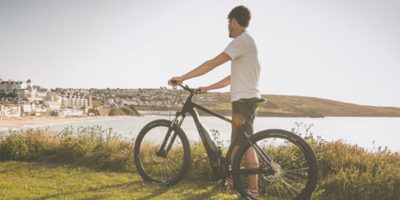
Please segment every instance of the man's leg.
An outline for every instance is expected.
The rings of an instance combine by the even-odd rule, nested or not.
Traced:
[[[251,135],[253,135],[254,129],[254,121],[257,111],[257,107],[258,106],[249,104],[247,108],[246,107],[245,118],[245,122],[243,125],[243,130],[247,133]],[[245,157],[246,168],[258,168],[259,166],[257,155],[253,147],[250,147],[246,152],[244,157]],[[258,190],[258,174],[250,174],[252,175],[248,175],[248,187],[253,189]]]
[[[238,143],[237,142],[239,138],[239,127],[243,125],[245,122],[245,118],[242,114],[236,113],[233,112],[232,117],[232,129],[231,144],[235,144],[235,145],[232,150],[230,157],[230,162],[232,166],[234,159],[234,158],[239,147]],[[229,177],[232,178],[232,176]],[[234,107],[232,108],[234,109]],[[236,110],[232,110],[234,111]]]
[[[247,151],[245,155],[246,163],[246,168],[258,168],[259,166],[259,164],[257,156],[254,149],[251,146]],[[258,189],[258,174],[253,174],[248,176],[248,183],[249,187],[256,189]]]
[[[245,139],[244,138],[239,131],[243,130],[250,134],[253,134],[253,124],[257,109],[250,109],[242,104],[236,104],[232,106],[233,115],[232,116],[232,137],[231,142],[235,144],[238,139],[239,142]],[[246,168],[258,168],[259,164],[257,156],[253,148],[251,147],[246,151],[245,156]],[[251,188],[257,189],[258,183],[258,174],[253,174],[248,176],[248,186]],[[232,164],[237,151],[239,146],[235,145],[232,151],[230,159]]]
[[[246,163],[246,168],[258,168],[259,164],[258,163],[258,159],[255,152],[253,148],[251,148],[253,147],[249,148],[245,155]],[[248,175],[248,185],[249,187],[257,189],[258,187],[258,174]],[[233,163],[233,159],[239,147],[237,144],[236,146],[234,146],[232,151],[230,160],[232,164]]]
[[[235,145],[232,150],[231,156],[230,159],[231,164],[233,164],[234,157],[239,147],[238,145]]]

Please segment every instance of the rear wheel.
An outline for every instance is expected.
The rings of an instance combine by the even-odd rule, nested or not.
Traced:
[[[135,142],[134,152],[135,164],[138,171],[142,178],[146,181],[152,182],[161,185],[173,185],[183,178],[184,174],[188,170],[190,162],[190,148],[188,140],[182,129],[176,126],[173,127],[170,133],[164,150],[166,150],[168,146],[171,142],[171,148],[167,153],[166,151],[159,151],[162,144],[167,135],[171,122],[167,120],[156,120],[146,125],[140,132]],[[170,139],[175,139],[172,143]]]
[[[257,182],[258,187],[259,199],[278,200],[287,200],[292,199],[301,200],[310,198],[311,195],[316,186],[318,177],[318,165],[314,153],[309,145],[299,136],[284,130],[266,130],[258,133],[250,138],[251,142],[257,145],[262,152],[255,151],[259,162],[259,166],[255,165],[246,167],[246,152],[253,150],[249,143],[246,141],[241,144],[233,162],[233,175],[235,188],[239,191],[242,196],[251,199],[256,199],[247,192],[248,188],[254,187],[254,182]],[[270,165],[265,162],[265,155],[272,160]],[[258,181],[249,182],[249,178],[255,180],[255,174],[257,174]]]

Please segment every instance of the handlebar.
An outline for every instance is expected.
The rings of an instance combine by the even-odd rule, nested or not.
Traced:
[[[185,86],[181,85],[180,85],[183,89],[190,92],[190,93],[197,94],[201,94],[201,89],[199,89],[189,88],[186,84]]]
[[[190,86],[184,85],[178,85],[181,87],[185,90],[188,91],[193,94],[201,94],[201,89],[196,89],[188,87]],[[177,81],[175,80],[171,80],[171,83],[176,84],[177,84]]]

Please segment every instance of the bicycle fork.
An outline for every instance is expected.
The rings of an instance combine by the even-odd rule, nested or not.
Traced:
[[[186,116],[182,115],[182,118],[179,122],[178,118],[180,115],[180,113],[178,112],[175,117],[168,129],[167,133],[160,148],[160,149],[157,150],[155,154],[160,157],[161,157],[165,158],[168,153],[172,147],[173,144],[177,136],[177,132],[175,130],[170,140],[169,139],[173,130],[175,126],[176,126],[180,127],[185,117]],[[165,149],[166,145],[168,147]],[[169,144],[168,141],[169,140]],[[168,143],[168,146],[167,144]]]

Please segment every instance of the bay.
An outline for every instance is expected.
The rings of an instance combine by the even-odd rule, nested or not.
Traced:
[[[311,127],[308,132],[313,134],[314,137],[320,137],[326,141],[332,141],[341,140],[346,143],[360,146],[369,151],[375,151],[380,147],[388,147],[390,150],[400,152],[400,132],[399,128],[400,122],[400,118],[370,117],[336,117],[314,118],[300,118],[278,117],[257,117],[255,120],[255,132],[267,129],[284,129],[290,131],[294,128],[300,127],[300,133],[305,134],[307,127]],[[142,116],[139,117],[106,118],[102,119],[60,123],[56,123],[48,125],[33,125],[20,127],[24,129],[29,128],[46,128],[51,131],[60,131],[67,127],[71,127],[75,129],[82,127],[99,125],[104,129],[112,128],[113,132],[119,133],[120,137],[126,140],[131,140],[136,138],[142,127],[153,120],[160,119],[172,119],[167,116]],[[219,134],[218,140],[226,144],[229,143],[231,128],[230,124],[217,118],[208,116],[201,117],[201,121],[209,130],[217,130]],[[181,126],[191,141],[199,141],[200,139],[192,117],[187,117]]]

